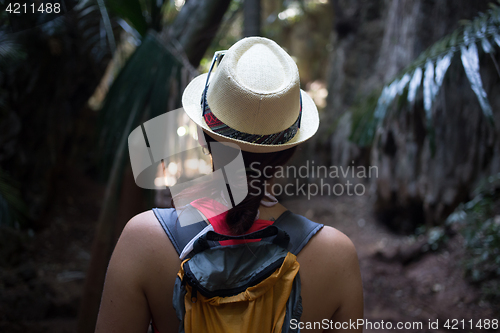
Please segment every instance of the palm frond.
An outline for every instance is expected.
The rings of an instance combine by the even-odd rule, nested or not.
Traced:
[[[0,29],[0,64],[5,65],[10,62],[14,60],[20,60],[24,58],[24,54],[21,50],[21,46],[17,43],[15,41],[11,36],[4,31]]]
[[[159,32],[162,28],[163,15],[162,10],[164,5],[168,4],[168,0],[146,0],[142,1],[138,0],[105,0],[105,2],[110,11],[114,13],[131,25],[141,36],[145,36],[149,28]]]
[[[98,6],[101,13],[102,18],[104,25],[105,30],[109,45],[112,53],[114,53],[116,49],[116,43],[115,38],[113,32],[111,21],[107,10],[103,0],[97,0]]]
[[[78,19],[78,27],[82,32],[83,42],[86,49],[88,49],[96,61],[99,61],[107,56],[114,54],[116,47],[115,30],[119,29],[120,27],[115,16],[110,16],[106,7],[104,0],[82,0],[75,8]]]
[[[363,142],[357,140],[357,144],[364,145],[371,144],[375,135],[376,129],[381,126],[389,108],[397,97],[401,97],[407,91],[406,103],[412,105],[420,88],[422,88],[427,128],[428,132],[433,134],[432,115],[433,103],[442,85],[444,77],[455,56],[459,55],[471,88],[477,97],[483,113],[490,124],[494,126],[492,109],[481,80],[479,60],[479,52],[482,51],[491,55],[500,45],[500,7],[495,4],[490,4],[490,9],[485,13],[481,13],[471,21],[461,21],[462,26],[440,40],[419,55],[416,60],[400,73],[397,78],[384,87],[373,112],[372,121],[365,127],[366,133],[363,137]],[[500,71],[494,58],[492,58],[500,76]]]
[[[176,108],[180,106],[180,92],[184,89],[180,85],[188,79],[182,81],[179,77],[182,68],[187,65],[183,62],[178,60],[173,51],[166,48],[157,38],[152,31],[143,40],[141,44],[131,56],[116,78],[107,95],[101,112],[100,139],[100,145],[102,149],[106,175],[113,161],[114,153],[131,114],[135,114],[132,124],[137,127],[141,120],[146,120],[155,117],[168,111],[170,106]],[[171,82],[175,82],[179,86],[172,90],[178,91],[177,96],[171,96]],[[141,112],[133,113],[133,108],[138,108]]]
[[[112,12],[116,13],[119,17],[125,20],[142,36],[146,34],[148,28],[148,24],[147,19],[143,14],[144,11],[139,0],[107,0],[106,4]]]

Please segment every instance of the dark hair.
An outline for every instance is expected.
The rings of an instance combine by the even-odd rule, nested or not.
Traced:
[[[242,151],[242,155],[245,166],[247,180],[247,184],[250,184],[248,193],[244,200],[229,210],[226,216],[226,222],[233,234],[243,234],[251,228],[257,214],[260,203],[265,194],[265,184],[272,179],[277,167],[285,165],[295,152],[297,146],[279,152],[265,153],[254,153]],[[216,141],[204,132],[207,143]]]
[[[254,222],[261,201],[265,194],[265,184],[270,181],[277,170],[277,166],[283,166],[292,156],[295,153],[297,146],[279,152],[265,153],[254,153],[241,151],[245,166],[247,183],[249,191],[246,197],[239,203],[228,211],[226,217],[226,222],[232,234],[237,235],[246,233],[250,229]],[[204,132],[205,139],[208,144],[208,148],[210,152],[210,142],[217,142]],[[225,161],[212,161],[212,167],[225,165]],[[229,156],[228,160],[234,159]]]

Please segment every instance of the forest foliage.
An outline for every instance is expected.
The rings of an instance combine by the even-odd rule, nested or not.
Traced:
[[[482,182],[475,191],[475,196],[471,201],[461,204],[447,220],[447,225],[452,226],[457,225],[464,239],[466,254],[462,261],[466,275],[472,282],[480,284],[486,297],[500,300],[500,173],[489,177]]]
[[[489,10],[485,13],[481,13],[471,21],[461,21],[461,26],[435,43],[422,53],[391,82],[384,86],[376,102],[371,97],[364,100],[365,104],[358,107],[354,118],[351,139],[360,146],[371,146],[378,128],[382,127],[389,111],[405,109],[412,111],[418,93],[422,91],[426,123],[426,127],[429,134],[431,147],[435,144],[433,139],[434,131],[432,119],[433,104],[443,83],[444,78],[451,62],[460,59],[471,87],[477,97],[482,111],[489,123],[494,127],[493,112],[481,80],[479,57],[479,53],[483,52],[490,55],[499,76],[500,72],[499,66],[492,54],[500,49],[500,5],[491,3]]]

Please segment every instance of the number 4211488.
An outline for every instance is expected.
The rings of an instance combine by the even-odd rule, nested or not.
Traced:
[[[40,5],[36,5],[33,3],[31,4],[9,3],[6,9],[6,12],[13,14],[34,13],[48,13],[46,14],[55,13],[61,13],[61,3],[41,3]]]
[[[487,329],[485,330],[494,329],[499,329],[499,319],[480,319],[476,321],[470,320],[467,321],[463,319],[462,320],[454,319],[448,319],[443,326],[448,329],[455,330],[455,329],[460,330],[477,328],[480,329]]]

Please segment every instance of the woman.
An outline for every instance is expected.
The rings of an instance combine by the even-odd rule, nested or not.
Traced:
[[[218,216],[218,227],[230,234],[245,234],[263,224],[269,224],[287,213],[287,209],[265,193],[270,190],[271,170],[263,168],[283,165],[293,153],[298,144],[308,139],[316,132],[319,123],[318,112],[310,97],[300,90],[297,67],[289,55],[274,42],[264,38],[253,37],[241,40],[229,49],[210,80],[205,73],[194,79],[188,86],[183,95],[184,111],[203,129],[207,142],[230,142],[239,146],[243,153],[250,193],[237,206]],[[179,323],[172,305],[173,286],[181,263],[178,251],[159,222],[159,210],[145,212],[130,219],[117,244],[109,265],[97,325],[96,332],[146,332],[151,319],[159,333],[178,332]],[[356,250],[348,237],[332,227],[322,226],[311,238],[297,256],[300,268],[302,307],[301,330],[311,332],[336,332],[334,322],[344,323],[338,331],[362,332],[362,326],[345,325],[363,318],[362,286]],[[206,207],[199,206],[198,210],[206,215]],[[208,224],[215,220],[209,217]],[[324,323],[321,327],[313,323]],[[305,329],[310,325],[316,329]]]

